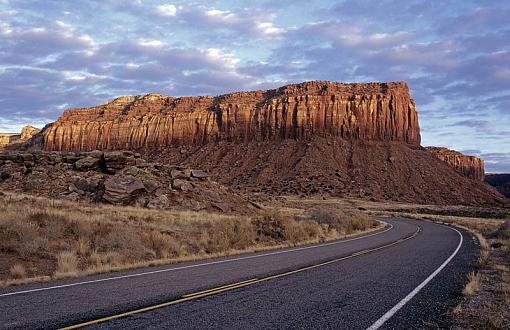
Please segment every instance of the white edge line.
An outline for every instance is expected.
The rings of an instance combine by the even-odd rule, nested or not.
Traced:
[[[463,236],[460,231],[454,228],[447,226],[443,226],[453,230],[454,230],[458,233],[460,237],[460,241],[457,247],[453,253],[431,274],[420,284],[404,298],[392,308],[370,326],[367,330],[374,330],[378,329],[387,321],[406,304],[417,294],[437,275],[441,272],[455,256],[461,248],[463,241]]]
[[[10,296],[35,292],[44,291],[75,286],[109,281],[129,278],[155,274],[160,273],[205,266],[225,263],[263,257],[287,253],[304,250],[311,249],[353,241],[381,234],[393,229],[393,224],[388,223],[390,227],[382,231],[350,239],[315,245],[267,253],[221,260],[198,264],[178,267],[168,268],[158,270],[125,275],[93,280],[77,282],[68,284],[18,291],[0,294],[0,297]]]

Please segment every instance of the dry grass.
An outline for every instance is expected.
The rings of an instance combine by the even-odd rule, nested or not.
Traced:
[[[463,291],[464,296],[465,296],[469,297],[473,295],[478,291],[480,284],[480,275],[479,273],[471,272],[468,276],[468,282],[464,288]]]
[[[82,204],[65,201],[53,201],[43,198],[14,194],[0,195],[0,257],[6,261],[7,269],[0,269],[0,285],[8,285],[52,278],[59,278],[190,260],[194,260],[303,244],[340,238],[382,228],[381,224],[358,212],[345,212],[334,208],[321,215],[314,209],[273,207],[251,216],[185,211],[165,211],[103,205]],[[29,265],[23,278],[8,270],[15,265]]]
[[[15,279],[22,279],[26,277],[26,271],[24,266],[20,264],[14,264],[10,269],[10,275]]]
[[[57,256],[57,264],[56,277],[62,278],[63,277],[76,276],[78,269],[78,262],[76,254],[74,251],[66,251],[60,252]]]

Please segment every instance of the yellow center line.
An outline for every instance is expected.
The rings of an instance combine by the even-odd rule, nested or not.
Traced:
[[[250,283],[258,280],[258,278],[254,278],[249,280],[238,282],[227,285],[214,288],[202,291],[195,292],[190,294],[185,295],[181,296],[185,298],[187,297],[191,297],[211,292],[220,290],[222,289],[231,288],[238,285]]]
[[[117,319],[154,310],[192,300],[214,295],[221,293],[267,281],[291,275],[335,263],[389,247],[401,243],[417,236],[421,230],[419,226],[416,231],[411,235],[405,238],[375,248],[363,250],[344,257],[339,258],[290,271],[258,279],[256,278],[210,289],[185,295],[178,299],[159,304],[122,313],[85,322],[62,328],[60,329],[76,329]]]

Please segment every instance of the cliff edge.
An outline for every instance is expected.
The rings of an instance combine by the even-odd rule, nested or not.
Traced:
[[[389,83],[346,84],[322,81],[315,81],[289,85],[273,90],[231,93],[215,97],[205,96],[175,98],[156,94],[119,98],[100,106],[89,108],[68,110],[54,123],[43,131],[43,148],[48,151],[82,151],[122,149],[139,150],[159,149],[168,146],[191,145],[201,145],[214,141],[227,141],[238,142],[282,140],[286,139],[307,140],[314,136],[334,136],[349,139],[384,141],[397,141],[414,145],[420,145],[420,131],[414,102],[410,97],[407,84],[403,82]]]

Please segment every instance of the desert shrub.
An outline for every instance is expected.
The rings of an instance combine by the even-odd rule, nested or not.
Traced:
[[[285,215],[278,211],[273,210],[269,210],[264,213],[262,217],[255,219],[253,223],[258,239],[262,241],[269,239],[282,242],[286,241],[294,244],[300,242],[316,239],[324,234],[317,218],[314,220],[301,219],[296,217],[295,218]],[[331,221],[325,214],[323,220],[324,222]]]
[[[377,226],[377,222],[368,218],[368,216],[362,213],[356,212],[346,212],[338,210],[334,212],[319,210],[312,210],[309,215],[310,219],[322,225],[326,225],[329,230],[335,230],[341,233],[350,234],[354,232],[368,229]]]
[[[91,244],[89,239],[85,237],[80,237],[76,242],[75,250],[76,250],[77,255],[82,257],[86,256],[90,253],[91,249]]]
[[[22,279],[26,277],[26,271],[24,266],[20,264],[15,264],[10,268],[10,272],[11,276],[15,279]]]
[[[471,296],[479,289],[480,283],[480,275],[481,274],[472,272],[468,274],[468,282],[463,290],[463,294],[466,296]]]
[[[256,218],[253,222],[254,227],[258,238],[270,238],[275,240],[280,241],[285,239],[285,226],[292,220],[288,217],[283,215],[278,211],[268,210],[260,218]]]
[[[0,250],[6,252],[15,253],[19,255],[21,259],[27,260],[31,257],[37,257],[44,256],[48,249],[48,240],[39,236],[36,225],[30,222],[23,221],[23,217],[12,218],[0,223]]]
[[[176,239],[169,235],[153,231],[151,233],[144,235],[143,240],[146,246],[154,252],[158,258],[179,257],[185,255],[185,251]]]
[[[303,222],[292,221],[288,221],[283,224],[284,230],[283,232],[284,240],[295,244],[302,241],[306,241],[318,237],[319,231],[319,227],[315,222],[315,224]]]
[[[208,230],[208,242],[206,252],[214,253],[217,252],[226,251],[230,249],[243,249],[248,247],[255,241],[255,229],[252,223],[246,221],[242,221],[230,219],[223,219],[225,220],[216,221],[214,225]]]
[[[101,268],[105,266],[118,266],[124,264],[124,259],[119,253],[115,252],[111,252],[101,253],[96,250],[92,250],[88,258],[88,263],[92,265],[93,267],[97,268]]]
[[[143,243],[140,236],[129,230],[124,228],[117,228],[113,231],[110,231],[105,235],[94,236],[92,243],[94,248],[103,253],[108,252],[116,252],[125,257],[125,262],[130,261],[135,261],[144,259],[148,252]]]
[[[339,220],[336,216],[329,212],[320,210],[312,210],[310,214],[310,219],[320,224],[327,225],[327,227],[333,229],[333,228],[338,230],[341,224]]]
[[[63,236],[67,239],[77,240],[77,239],[90,237],[92,234],[92,229],[90,228],[90,224],[85,221],[81,220],[73,220],[69,221],[64,221]]]
[[[57,267],[56,274],[57,276],[66,275],[77,274],[78,268],[78,262],[76,254],[74,251],[62,251],[57,256]]]

